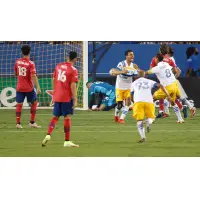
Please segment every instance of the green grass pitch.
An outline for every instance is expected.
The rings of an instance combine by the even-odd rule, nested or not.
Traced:
[[[41,142],[44,138],[46,134],[48,125],[52,115],[52,110],[38,110],[36,118],[37,118],[37,123],[43,127],[40,129],[31,129],[28,127],[29,119],[29,110],[23,110],[22,115],[22,124],[24,128],[20,130],[15,128],[15,110],[0,110],[0,156],[13,157],[75,157],[148,157],[158,156],[163,157],[182,156],[186,157],[191,156],[195,157],[200,155],[200,139],[199,122],[200,110],[197,110],[197,114],[195,118],[191,119],[190,118],[186,119],[184,124],[176,124],[176,119],[172,110],[170,110],[171,114],[169,118],[157,120],[152,126],[151,132],[147,134],[147,142],[143,144],[137,143],[139,136],[136,126],[136,122],[132,117],[132,112],[129,113],[126,119],[127,124],[123,125],[114,123],[113,118],[113,111],[107,112],[76,111],[72,119],[71,140],[80,145],[80,148],[64,148],[63,118],[60,119],[53,133],[53,136],[51,140],[45,148],[41,148]]]

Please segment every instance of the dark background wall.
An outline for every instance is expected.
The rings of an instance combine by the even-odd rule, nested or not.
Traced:
[[[130,49],[134,51],[135,57],[134,61],[140,68],[145,70],[149,69],[151,61],[151,60],[159,50],[160,45],[156,44],[112,44],[111,46],[99,63],[96,73],[97,73],[97,77],[104,76],[109,76],[108,72],[111,68],[115,68],[119,62],[125,59],[125,58],[124,54],[125,50]],[[169,45],[173,47],[175,52],[174,55],[176,62],[177,66],[181,67],[182,72],[181,76],[183,77],[185,76],[186,62],[186,49],[191,46],[195,46],[196,47],[200,50],[200,45],[196,44],[197,45],[179,44],[172,44],[174,45]],[[92,67],[92,62],[93,56],[91,53],[93,49],[93,45],[89,43],[89,73],[91,73]],[[98,59],[104,50],[104,48],[103,48],[96,52],[96,58],[98,61]],[[96,47],[97,48],[102,46],[102,44],[97,44]],[[199,60],[199,67],[200,65],[200,58]]]

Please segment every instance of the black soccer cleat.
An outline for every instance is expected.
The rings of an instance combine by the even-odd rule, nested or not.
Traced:
[[[188,117],[188,113],[187,106],[184,105],[183,108],[182,113],[183,111],[184,118],[187,118]]]

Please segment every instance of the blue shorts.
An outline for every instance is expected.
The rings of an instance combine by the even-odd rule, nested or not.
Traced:
[[[114,90],[109,96],[104,98],[102,101],[102,102],[106,107],[109,106],[110,107],[116,104],[116,98]]]
[[[21,92],[17,91],[16,94],[16,102],[19,103],[23,103],[25,98],[26,97],[27,97],[27,101],[30,103],[32,103],[37,100],[36,90],[35,92],[34,88],[31,92]]]
[[[73,100],[69,101],[71,102],[55,102],[54,106],[53,115],[58,117],[61,116],[65,116],[70,114],[73,115],[73,107],[72,109],[73,105]]]

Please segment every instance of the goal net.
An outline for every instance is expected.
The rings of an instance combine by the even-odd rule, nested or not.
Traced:
[[[38,97],[39,104],[39,108],[52,108],[52,74],[57,64],[61,62],[66,61],[68,53],[71,51],[76,51],[78,54],[78,59],[75,66],[78,70],[79,76],[79,81],[77,85],[78,97],[78,108],[83,109],[87,109],[88,99],[87,101],[88,95],[87,88],[85,87],[88,77],[88,65],[87,61],[88,57],[87,42],[76,42],[69,41],[65,42],[0,42],[0,108],[14,108],[16,105],[16,83],[17,81],[14,75],[14,64],[16,60],[22,57],[21,52],[21,46],[24,44],[28,44],[31,46],[31,50],[30,59],[35,63],[38,77],[42,93]],[[23,107],[29,107],[27,101],[25,100]]]

